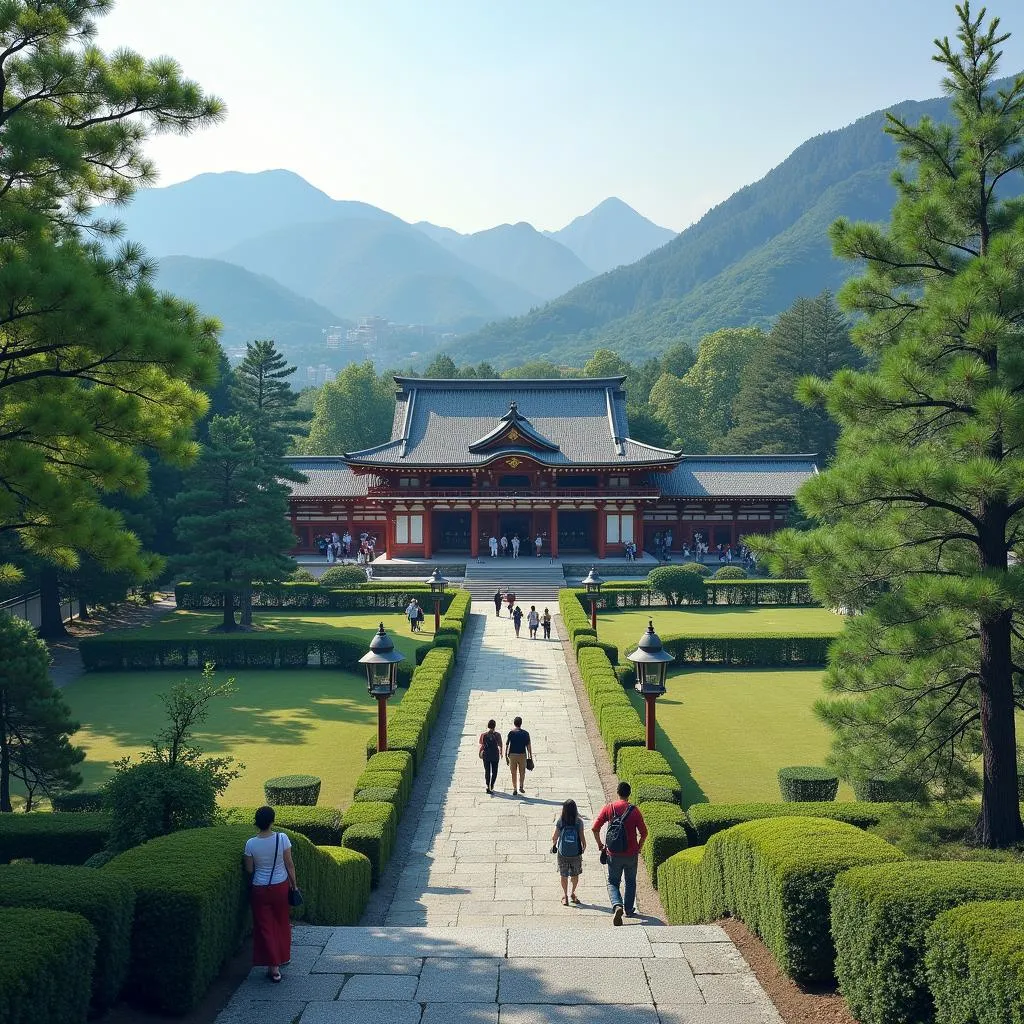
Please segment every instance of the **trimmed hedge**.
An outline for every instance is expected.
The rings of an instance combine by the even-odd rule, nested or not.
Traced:
[[[117,1001],[127,975],[135,898],[133,887],[125,881],[86,867],[43,865],[16,865],[0,868],[0,907],[29,907],[78,913],[90,923],[98,941],[91,987],[91,1005],[94,1012],[101,1013]],[[0,1010],[0,1020],[6,1019]]]
[[[300,879],[300,885],[304,886],[304,897],[313,900],[315,910],[310,919],[328,924],[357,925],[362,917],[371,889],[372,868],[368,858],[357,851],[337,846],[318,846],[317,869],[308,883],[304,877]],[[320,887],[321,882],[327,883]]]
[[[559,592],[558,602],[567,640],[574,645],[578,636],[589,636],[596,639],[596,632],[591,628],[589,613],[585,611],[581,602],[587,599],[584,591],[576,591],[562,588]]]
[[[645,746],[646,736],[644,727],[628,696],[620,685],[610,662],[604,651],[594,647],[581,647],[578,652],[578,662],[582,681],[597,720],[601,734],[613,763],[617,767],[620,752],[625,748]]]
[[[836,975],[851,1010],[861,1024],[923,1024],[933,1019],[933,1007],[927,987],[925,964],[926,935],[929,927],[939,914],[961,904],[981,900],[1024,900],[1024,864],[1003,863],[930,861],[900,863],[853,869],[838,875],[832,894],[832,931],[836,948]]]
[[[275,816],[274,827],[301,834],[317,846],[340,846],[342,834],[342,813],[338,808],[301,805],[274,805]],[[225,808],[223,813],[225,824],[244,825],[254,829],[255,807],[236,806]]]
[[[945,912],[937,918],[928,933],[926,943],[926,971],[935,1010],[935,1019],[941,1024],[1020,1024],[1024,1021],[1024,902],[976,902]]]
[[[652,884],[657,888],[657,876],[660,865],[674,855],[688,847],[688,841],[685,829],[685,814],[677,804],[653,801],[637,803],[648,829],[648,835],[642,849],[642,853]]]
[[[445,646],[453,644],[456,651],[460,644],[469,619],[472,599],[471,594],[465,590],[456,590],[445,611],[440,621],[440,627],[435,635],[435,646]]]
[[[700,856],[685,851],[661,865],[660,891],[670,924],[700,923],[727,912],[743,920],[764,942],[782,970],[798,981],[823,981],[832,978],[835,954],[831,936],[829,893],[837,874],[847,868],[904,859],[904,854],[884,841],[851,825],[825,819],[790,817],[746,822],[711,837]],[[680,872],[668,867],[683,856]],[[695,886],[702,890],[698,895],[688,890]]]
[[[355,793],[371,787],[365,782],[367,777],[373,777],[380,773],[398,772],[400,776],[397,788],[400,805],[399,809],[404,808],[410,797],[414,778],[414,765],[412,755],[406,750],[389,749],[388,751],[375,753],[368,759],[365,767],[356,782]]]
[[[787,802],[829,802],[834,800],[838,792],[839,778],[834,772],[824,768],[813,766],[790,766],[779,769],[778,778],[782,799]]]
[[[321,587],[327,589],[351,589],[360,587],[367,582],[365,570],[357,564],[350,565],[342,564],[334,564],[324,571],[315,582]]]
[[[44,812],[34,812],[27,814],[0,814],[0,864],[6,864],[15,859],[28,859],[41,864],[80,865],[107,846],[110,837],[111,825],[110,815],[103,812],[83,812],[72,814],[56,814]]]
[[[827,661],[829,646],[836,637],[833,633],[807,632],[799,634],[775,634],[769,633],[747,634],[706,633],[699,636],[680,634],[662,637],[663,647],[680,662],[751,666],[808,665],[824,665]]]
[[[97,938],[90,924],[78,914],[46,909],[2,908],[0,912],[0,1020],[6,1024],[84,1024],[88,1011]]]
[[[272,806],[316,806],[321,788],[321,778],[304,774],[295,774],[276,777],[266,780],[263,785],[266,802]]]
[[[878,825],[892,804],[846,802],[848,803],[805,803],[796,808],[793,804],[777,803],[706,804],[693,804],[686,811],[696,845],[704,844],[715,834],[743,822],[771,818],[795,816],[821,818],[844,822],[863,829]]]
[[[577,658],[581,648],[586,647],[594,647],[603,650],[612,665],[617,666],[619,662],[619,651],[617,645],[610,643],[601,641],[595,636],[591,636],[578,633],[574,644],[574,648]]]
[[[215,634],[208,633],[186,638],[117,638],[111,635],[83,638],[78,645],[85,671],[119,671],[123,670],[201,668],[209,661],[221,668],[295,669],[312,667],[333,668],[362,673],[359,658],[365,654],[367,645],[358,641],[311,632],[310,637],[283,637],[261,633]],[[404,661],[398,665],[399,680],[403,682],[412,676],[413,666]]]
[[[725,580],[719,578],[704,579],[704,603],[708,605],[763,606],[819,606],[811,592],[809,582],[804,580],[745,579]],[[598,609],[629,608],[663,606],[667,603],[662,595],[652,591],[648,583],[644,581],[616,581],[603,587],[597,602]],[[584,589],[572,588],[585,610],[589,615],[589,599]]]
[[[399,789],[395,788],[376,786],[356,790],[353,798],[354,802],[386,802],[394,804],[396,808],[396,812],[400,812],[402,806]]]
[[[630,781],[633,788],[632,797],[638,802],[660,802],[681,805],[681,786],[674,776],[664,775],[639,775]]]
[[[78,790],[71,792],[51,795],[51,807],[54,812],[74,812],[97,811],[103,810],[103,793],[99,791]]]
[[[702,574],[696,570],[704,568],[696,564],[684,565],[661,565],[651,570],[647,579],[651,590],[661,595],[670,606],[687,605],[703,605],[707,599]]]
[[[265,583],[254,586],[252,593],[253,609],[276,610],[331,610],[342,611],[376,609],[402,610],[407,606],[411,597],[430,596],[430,587],[420,582],[365,582],[356,587],[336,587],[324,586],[317,582],[300,582],[285,581],[277,583]],[[175,586],[175,601],[178,609],[199,610],[220,610],[223,606],[223,592],[215,589],[184,582]],[[455,591],[447,592],[442,599],[442,611],[446,610]]]
[[[620,754],[617,769],[619,777],[633,785],[634,777],[642,775],[672,775],[672,769],[664,755],[657,751],[650,751],[645,748],[626,748]]]
[[[228,825],[179,832],[163,836],[118,855],[99,871],[127,880],[137,891],[127,995],[141,1005],[164,1013],[181,1014],[193,1009],[227,960],[237,949],[248,924],[247,886],[241,858],[245,842],[253,833],[252,826]],[[295,913],[312,923],[351,924],[356,920],[344,918],[354,904],[347,887],[356,887],[355,902],[364,905],[369,893],[369,864],[361,868],[357,861],[341,863],[297,833],[289,832],[299,883],[311,896]]]
[[[379,882],[380,876],[390,859],[397,831],[397,810],[391,802],[354,802],[344,814],[342,843],[343,847],[360,852],[369,859],[371,866],[371,878],[373,886]]]

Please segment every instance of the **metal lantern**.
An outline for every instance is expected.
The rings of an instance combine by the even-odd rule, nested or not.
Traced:
[[[634,689],[644,697],[645,704],[646,747],[650,750],[656,750],[656,702],[658,697],[666,692],[665,682],[668,664],[675,660],[673,656],[664,650],[660,639],[654,630],[653,621],[649,620],[648,628],[640,639],[637,649],[626,656],[634,664],[637,677]]]
[[[588,594],[596,598],[605,582],[597,573],[594,567],[592,566],[586,578],[581,581]]]
[[[674,661],[674,657],[663,649],[662,643],[653,626],[653,620],[649,620],[649,626],[640,639],[637,649],[626,656],[635,666],[637,677],[635,687],[636,691],[644,695],[660,696],[666,692],[665,682],[668,664]]]
[[[380,698],[386,698],[394,695],[397,685],[397,665],[404,660],[404,656],[396,650],[382,623],[380,623],[379,629],[371,642],[369,651],[358,660],[366,666],[369,695]]]
[[[427,578],[424,582],[430,586],[432,594],[438,597],[444,593],[449,582],[441,573],[439,568],[435,567],[431,576]]]

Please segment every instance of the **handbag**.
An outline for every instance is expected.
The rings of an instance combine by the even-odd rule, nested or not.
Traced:
[[[301,891],[297,888],[290,888],[288,892],[288,903],[290,907],[297,907],[302,905],[304,901]],[[275,833],[275,855],[270,874],[270,879],[272,880],[276,867],[280,842],[280,833]]]
[[[526,770],[530,771],[534,770],[534,762],[532,758],[527,758],[526,763]]]

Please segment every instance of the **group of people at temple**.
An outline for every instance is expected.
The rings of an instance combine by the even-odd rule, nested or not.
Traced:
[[[503,591],[499,588],[493,596],[496,614],[500,618],[503,604],[507,605],[508,611],[515,630],[516,636],[519,637],[524,614],[521,608],[516,602],[516,594],[507,588]],[[525,616],[529,632],[530,639],[536,639],[538,630],[542,628],[544,640],[550,639],[552,618],[549,609],[545,607],[542,613],[538,612],[535,605],[531,605],[530,610]]]
[[[499,538],[492,534],[487,541],[491,557],[507,557],[518,558],[523,544],[516,532],[510,540],[506,533]],[[533,542],[536,556],[541,557],[543,544],[543,537],[538,533]]]
[[[351,534],[347,528],[342,535],[332,531],[329,535],[317,535],[314,540],[317,551],[326,558],[328,563],[347,560],[353,557],[354,542]],[[373,562],[376,556],[377,537],[366,532],[359,534],[359,543],[356,549],[355,560],[358,565],[367,565]]]

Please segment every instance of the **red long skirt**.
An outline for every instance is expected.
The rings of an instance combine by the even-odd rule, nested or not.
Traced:
[[[289,885],[287,880],[270,886],[251,886],[250,897],[253,921],[253,966],[278,966],[287,962],[290,958],[291,933],[288,898]]]

